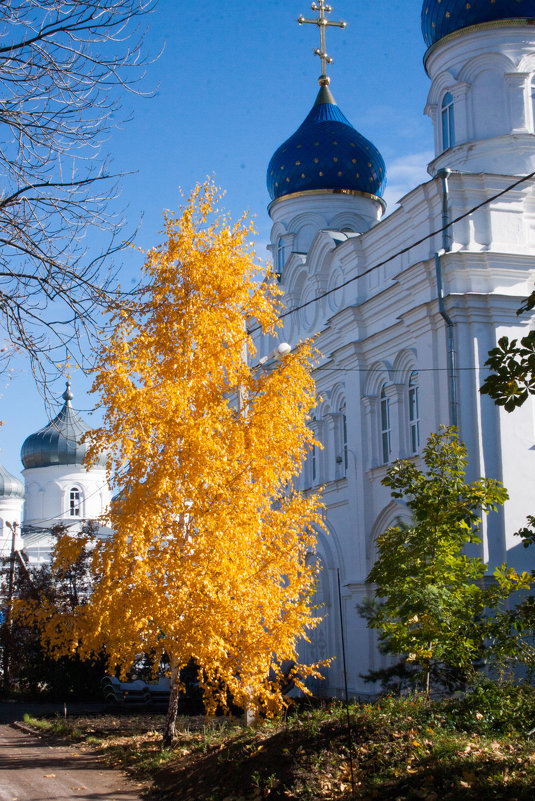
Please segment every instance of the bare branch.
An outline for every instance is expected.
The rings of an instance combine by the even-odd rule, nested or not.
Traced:
[[[111,174],[101,150],[119,111],[123,89],[139,93],[147,64],[140,51],[145,30],[138,28],[155,6],[155,0],[4,0],[0,5],[0,181],[0,335],[7,343],[0,351],[0,371],[6,369],[14,352],[26,350],[37,380],[44,385],[68,348],[77,364],[90,367],[89,356],[104,307],[125,301],[110,265],[110,257],[122,250],[133,237],[121,235],[124,219],[109,206],[117,197],[119,175]],[[93,230],[99,249],[87,246]]]

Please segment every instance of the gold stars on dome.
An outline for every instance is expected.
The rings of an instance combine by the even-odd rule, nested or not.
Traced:
[[[344,21],[329,21],[325,15],[332,13],[332,7],[324,2],[324,0],[320,0],[311,4],[311,10],[320,14],[317,18],[308,19],[301,14],[297,20],[300,25],[305,24],[315,24],[320,30],[320,48],[316,48],[313,53],[321,58],[322,66],[322,73],[319,79],[320,85],[326,86],[330,83],[327,73],[327,64],[333,63],[333,59],[329,57],[326,51],[326,41],[325,32],[327,27],[336,27],[344,29],[348,24]]]

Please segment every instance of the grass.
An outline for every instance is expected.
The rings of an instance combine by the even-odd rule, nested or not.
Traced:
[[[304,706],[286,718],[246,729],[238,722],[225,719],[181,718],[178,723],[178,736],[173,750],[160,749],[163,716],[81,718],[48,720],[27,719],[27,723],[43,731],[83,740],[106,757],[110,763],[128,770],[139,778],[152,778],[151,799],[175,801],[254,801],[258,799],[306,801],[459,801],[532,801],[535,796],[535,738],[527,734],[535,724],[535,691],[525,688],[476,691],[466,698],[430,703],[419,697],[385,698],[373,704],[357,704],[350,706],[351,748],[349,743],[345,709],[338,702],[315,708]]]

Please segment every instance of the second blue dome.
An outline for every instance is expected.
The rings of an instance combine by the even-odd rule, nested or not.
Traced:
[[[470,0],[424,0],[422,10],[422,31],[426,44],[430,46],[446,35],[458,30],[474,25],[493,21],[528,18],[535,18],[535,0]]]
[[[323,85],[320,89],[315,104],[298,130],[277,149],[269,164],[267,174],[267,187],[272,200],[298,192],[317,190],[342,190],[357,191],[381,197],[386,184],[385,164],[377,148],[369,141],[355,130],[340,110],[327,86]]]

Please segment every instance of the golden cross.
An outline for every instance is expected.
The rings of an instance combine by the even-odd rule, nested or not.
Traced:
[[[301,15],[297,20],[300,25],[305,24],[316,24],[320,29],[320,48],[314,49],[314,54],[320,56],[322,63],[322,74],[319,80],[320,84],[324,85],[328,85],[329,79],[326,73],[327,68],[327,64],[333,63],[333,59],[327,55],[326,51],[325,36],[325,29],[330,26],[342,28],[346,27],[347,23],[343,21],[337,22],[333,21],[329,21],[325,15],[332,12],[332,7],[324,2],[324,0],[319,0],[319,3],[313,2],[311,6],[312,11],[319,12],[319,17],[311,19],[307,19]]]

